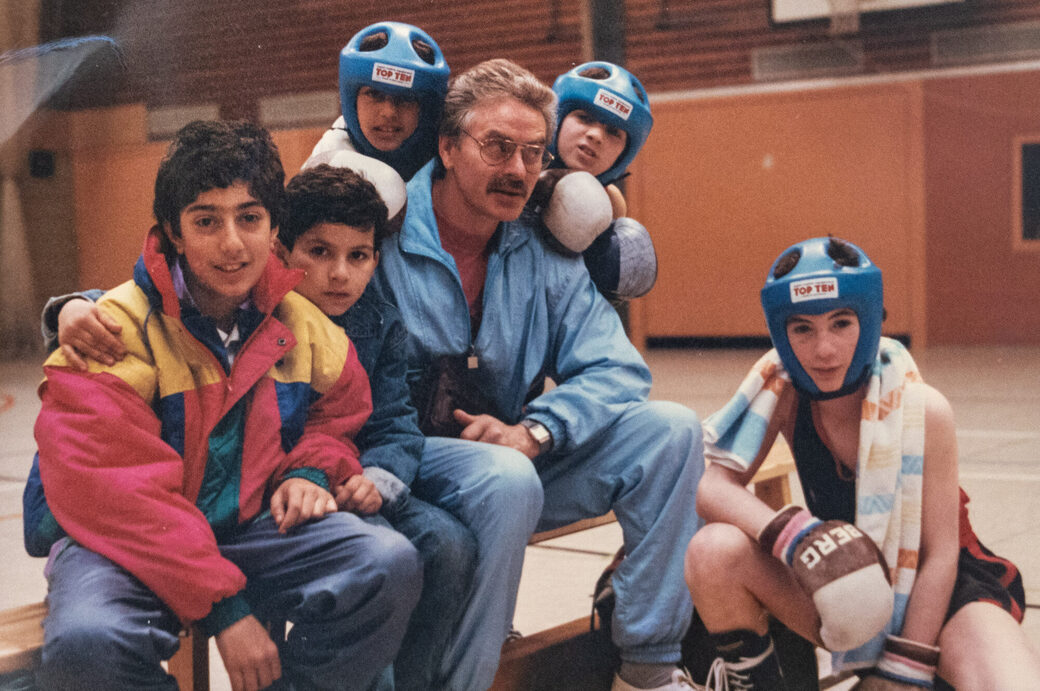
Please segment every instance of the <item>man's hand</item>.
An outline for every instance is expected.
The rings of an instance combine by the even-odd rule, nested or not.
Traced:
[[[336,502],[331,493],[313,482],[300,477],[295,477],[284,480],[271,497],[271,513],[281,533],[285,533],[290,529],[311,519],[323,516],[337,510]]]
[[[122,327],[111,317],[97,309],[96,304],[84,299],[73,299],[62,306],[58,316],[58,341],[62,351],[69,363],[79,370],[85,371],[87,367],[87,357],[110,367],[126,355],[126,347],[118,336]]]
[[[281,677],[282,673],[277,647],[259,621],[254,616],[250,615],[233,624],[216,635],[215,642],[229,676],[233,691],[258,691],[269,686]]]
[[[861,680],[852,687],[852,691],[920,691],[921,687],[904,683],[872,674]]]
[[[456,409],[453,414],[457,422],[464,427],[459,437],[468,440],[485,442],[504,446],[515,449],[532,459],[539,454],[539,446],[527,428],[520,425],[508,425],[493,416],[483,414],[474,416],[460,409]]]
[[[368,515],[375,514],[382,506],[382,498],[374,483],[368,478],[361,474],[352,476],[336,488],[335,502],[342,510],[360,515]]]

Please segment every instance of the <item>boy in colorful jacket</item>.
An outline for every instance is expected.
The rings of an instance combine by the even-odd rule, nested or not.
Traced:
[[[194,621],[215,638],[234,689],[260,689],[278,681],[308,688],[369,688],[394,657],[422,585],[416,550],[401,535],[337,510],[332,489],[361,482],[354,437],[372,410],[367,378],[347,337],[306,299],[290,292],[300,275],[284,270],[270,253],[283,204],[283,171],[267,131],[247,123],[193,123],[181,130],[159,168],[153,209],[158,223],[149,233],[132,280],[107,293],[97,306],[120,326],[128,355],[113,365],[90,363],[87,373],[74,370],[61,350],[47,360],[36,429],[40,472],[50,511],[67,536],[54,543],[47,566],[49,607],[39,681],[45,688],[177,688],[160,664],[177,650],[180,626]],[[293,621],[286,641],[271,641],[262,621]]]

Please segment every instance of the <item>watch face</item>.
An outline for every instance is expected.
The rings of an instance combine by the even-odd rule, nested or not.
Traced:
[[[539,453],[544,453],[551,447],[552,439],[551,434],[545,426],[537,422],[528,420],[524,420],[521,424],[529,430],[533,439],[539,444]]]

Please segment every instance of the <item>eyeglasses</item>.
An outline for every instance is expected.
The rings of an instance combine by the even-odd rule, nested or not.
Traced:
[[[478,139],[464,129],[460,130],[477,143],[482,160],[489,165],[494,166],[500,165],[511,159],[515,152],[519,147],[523,163],[528,170],[533,172],[545,169],[555,157],[548,151],[544,145],[524,144],[510,139],[497,136],[492,136],[482,140]]]

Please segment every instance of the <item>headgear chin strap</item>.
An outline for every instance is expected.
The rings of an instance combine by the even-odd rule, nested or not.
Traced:
[[[772,265],[760,296],[772,341],[796,388],[811,398],[819,400],[839,397],[855,391],[870,375],[879,347],[884,309],[881,271],[859,247],[845,241],[846,251],[859,264],[851,266],[838,263],[829,253],[832,238],[820,237],[795,244],[784,251]],[[822,392],[804,369],[792,349],[787,336],[787,321],[795,314],[816,315],[843,308],[852,309],[859,321],[859,339],[842,386],[834,392]],[[780,263],[794,263],[793,268],[778,278],[773,274]]]
[[[579,109],[587,111],[596,119],[625,131],[627,135],[626,147],[608,170],[596,177],[601,183],[607,184],[621,177],[646,141],[653,124],[647,92],[639,80],[624,68],[609,62],[597,61],[582,64],[559,76],[554,83],[553,90],[558,97],[557,122],[561,123],[572,110]],[[586,77],[579,74],[591,68],[601,68],[609,74],[603,78]],[[550,149],[554,155],[558,153],[557,142],[558,128]]]
[[[355,34],[340,53],[339,82],[341,109],[349,134],[358,151],[389,164],[406,180],[436,153],[436,134],[447,86],[450,70],[437,43],[423,29],[404,23],[387,21],[373,24]],[[387,152],[378,150],[366,139],[359,126],[356,107],[357,92],[364,85],[394,95],[414,97],[421,104],[417,129],[396,150]],[[386,44],[372,50],[361,49],[364,39],[379,33],[386,34]],[[432,51],[431,63],[419,55],[414,44],[416,39],[428,44]]]

